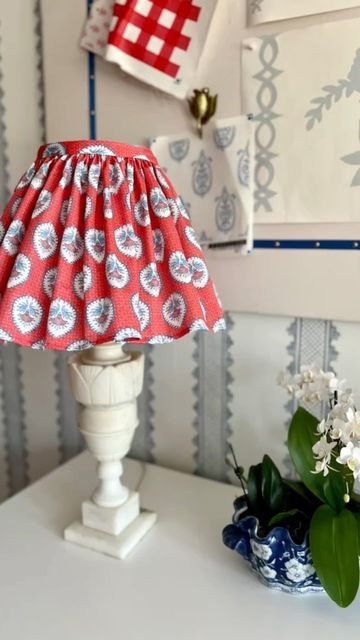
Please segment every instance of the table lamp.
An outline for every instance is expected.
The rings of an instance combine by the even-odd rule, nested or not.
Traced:
[[[65,529],[65,539],[121,559],[125,557],[154,524],[157,515],[140,509],[138,492],[130,492],[121,482],[122,458],[128,453],[138,421],[136,400],[142,389],[144,354],[123,351],[124,343],[157,344],[170,342],[196,330],[218,331],[224,328],[223,314],[187,211],[182,201],[148,149],[115,142],[83,140],[54,143],[41,146],[35,161],[19,182],[0,220],[0,340],[36,349],[51,349],[72,352],[69,359],[70,384],[80,408],[79,428],[97,462],[98,485],[90,499],[82,503],[82,519]]]

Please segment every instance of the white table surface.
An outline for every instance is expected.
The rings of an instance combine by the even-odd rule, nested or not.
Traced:
[[[160,521],[126,561],[116,560],[65,542],[62,538],[62,530],[79,515],[79,506],[95,482],[94,462],[86,453],[77,458],[0,506],[0,640],[144,640],[223,640],[253,639],[330,640],[358,635],[360,627],[359,600],[347,610],[340,610],[323,595],[297,597],[268,590],[250,573],[239,556],[222,546],[221,530],[230,520],[236,488],[148,465],[141,488],[142,504],[158,512]],[[141,463],[127,460],[125,477],[128,486],[135,487],[141,475]]]

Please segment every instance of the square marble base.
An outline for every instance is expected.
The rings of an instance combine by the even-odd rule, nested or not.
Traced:
[[[109,534],[87,526],[80,522],[76,522],[71,525],[65,530],[64,535],[66,540],[87,548],[106,554],[119,559],[124,559],[142,539],[155,523],[157,517],[155,513],[147,511],[141,511],[139,515],[118,535]]]
[[[97,505],[91,500],[87,500],[82,503],[82,522],[85,526],[113,535],[117,536],[125,529],[140,515],[140,505],[139,494],[136,492],[130,492],[128,498],[125,503],[117,507],[101,507]]]

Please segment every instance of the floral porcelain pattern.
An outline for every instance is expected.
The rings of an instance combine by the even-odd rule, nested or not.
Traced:
[[[37,349],[80,350],[106,341],[169,342],[194,330],[203,329],[215,332],[225,328],[222,311],[186,208],[148,149],[104,141],[75,141],[54,143],[41,147],[35,162],[20,180],[0,220],[0,341],[12,342]]]
[[[240,498],[235,504],[235,512],[233,524],[227,526],[223,531],[223,541],[226,546],[242,555],[250,564],[252,569],[266,586],[291,593],[323,592],[323,588],[315,571],[312,561],[307,539],[301,544],[295,544],[287,530],[283,527],[274,527],[264,539],[257,535],[259,523],[256,517],[244,515],[244,503]]]

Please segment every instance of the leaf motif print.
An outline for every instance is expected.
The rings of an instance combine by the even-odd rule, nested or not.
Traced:
[[[171,253],[169,260],[169,269],[172,277],[178,282],[187,284],[191,282],[192,275],[190,266],[183,252],[179,251]]]
[[[134,210],[135,219],[139,225],[145,227],[150,224],[150,217],[148,203],[147,196],[144,192],[138,200],[135,205]]]
[[[37,217],[44,212],[50,207],[52,199],[52,193],[46,190],[45,190],[40,193],[40,194],[36,204],[33,211],[32,218],[36,218]]]
[[[64,189],[68,186],[69,186],[73,178],[74,169],[73,164],[72,158],[68,158],[65,163],[61,180],[60,180],[59,184],[62,189]]]
[[[190,326],[189,331],[192,332],[202,330],[208,330],[208,328],[204,320],[202,319],[196,319]]]
[[[15,256],[18,252],[25,235],[25,229],[24,225],[21,221],[17,220],[13,220],[10,225],[4,237],[2,245],[3,249],[11,256]]]
[[[250,155],[249,148],[250,143],[248,142],[245,148],[238,151],[239,160],[238,167],[238,179],[240,184],[245,187],[248,188],[250,184],[250,167],[251,159]]]
[[[153,232],[153,239],[154,255],[155,259],[157,262],[161,262],[164,260],[165,244],[164,237],[162,231],[159,229],[154,229]]]
[[[182,325],[185,317],[186,311],[186,305],[184,299],[182,295],[178,293],[172,293],[163,305],[163,316],[165,320],[170,327],[176,328],[180,328]]]
[[[103,192],[103,188],[102,171],[100,163],[93,163],[90,167],[88,174],[88,180],[90,185],[99,193]]]
[[[50,163],[48,162],[43,164],[42,164],[39,169],[35,174],[32,179],[30,184],[31,188],[35,189],[36,190],[42,189],[50,169]]]
[[[86,310],[86,315],[87,321],[91,329],[96,333],[100,335],[104,335],[108,329],[114,317],[114,309],[110,298],[99,298],[88,304]]]
[[[75,276],[73,282],[73,288],[75,293],[80,300],[83,300],[86,292],[90,290],[92,286],[92,272],[89,266],[84,265],[82,270],[77,274]]]
[[[160,293],[161,287],[161,281],[157,269],[156,263],[152,262],[142,269],[140,273],[140,281],[141,285],[146,292],[150,295],[154,297],[158,297]]]
[[[161,218],[165,218],[170,216],[170,210],[167,198],[164,195],[161,189],[157,187],[151,188],[150,196],[150,200],[153,212],[157,216]]]
[[[91,144],[93,145],[88,145],[84,147],[79,150],[79,154],[88,154],[106,156],[111,156],[115,155],[114,151],[109,147],[101,144]]]
[[[135,293],[131,298],[131,302],[134,313],[138,320],[140,324],[141,331],[144,331],[150,323],[150,309],[148,305],[140,299],[139,294]]]
[[[235,223],[236,215],[235,200],[235,196],[229,193],[226,187],[224,187],[221,196],[216,198],[217,205],[216,206],[216,215],[215,213],[216,224],[219,230],[225,233],[227,233],[233,229]]]
[[[136,235],[133,228],[131,224],[127,224],[122,226],[115,230],[115,239],[118,250],[127,256],[132,257],[137,259],[141,257],[143,249],[142,246],[142,242],[139,236]]]
[[[180,163],[188,154],[190,147],[190,139],[180,139],[169,143],[169,153],[172,159]]]
[[[44,260],[55,254],[57,247],[58,242],[58,238],[54,227],[52,223],[42,223],[37,226],[34,233],[33,242],[36,252],[41,260]]]
[[[42,319],[43,313],[42,307],[37,299],[29,295],[22,296],[15,299],[12,310],[13,321],[18,330],[21,334],[26,335],[35,330],[39,325]]]
[[[106,261],[106,277],[109,285],[115,288],[120,289],[124,288],[130,281],[130,277],[129,272],[126,266],[119,260],[115,254],[109,254]]]
[[[85,237],[85,246],[87,251],[92,258],[99,264],[104,261],[105,253],[105,234],[103,230],[91,228],[86,232]]]
[[[110,190],[107,186],[103,191],[103,208],[104,218],[108,219],[112,219],[113,217],[113,213],[111,199],[111,192]]]
[[[204,288],[207,284],[209,280],[209,275],[208,270],[205,263],[201,258],[197,257],[191,257],[188,261],[191,271],[191,277],[193,285],[197,288]]]
[[[85,211],[84,214],[86,220],[92,213],[93,207],[93,203],[91,198],[89,195],[87,196],[86,197]]]
[[[15,199],[11,207],[11,214],[10,212],[11,218],[14,218],[23,200],[23,198],[21,197],[19,197]]]
[[[170,188],[169,185],[168,181],[167,181],[163,171],[160,170],[160,168],[155,167],[155,175],[159,183],[163,189],[167,190]]]
[[[52,298],[55,287],[57,276],[58,268],[54,267],[47,270],[44,276],[43,285],[43,289],[45,293],[50,299]]]
[[[29,185],[35,174],[35,163],[33,163],[22,177],[17,185],[16,190],[21,189],[24,187]]]
[[[10,277],[6,285],[10,288],[15,287],[26,282],[29,278],[31,267],[31,261],[25,254],[19,253],[16,258]]]
[[[109,175],[110,191],[113,194],[117,194],[121,186],[125,182],[125,177],[123,173],[119,164],[115,162],[114,164],[110,165],[109,171]]]
[[[72,199],[71,197],[68,199],[64,200],[61,207],[60,216],[60,220],[63,226],[66,222],[72,207]]]
[[[196,195],[203,197],[209,192],[212,186],[213,180],[211,162],[211,158],[206,157],[205,152],[202,150],[197,161],[193,162],[194,170],[193,168],[192,184],[193,190]]]
[[[219,331],[226,330],[226,323],[224,319],[222,318],[215,322],[212,328],[212,331],[215,333]]]
[[[201,246],[198,241],[197,238],[195,230],[192,227],[188,226],[186,227],[185,228],[185,234],[190,243],[200,250],[201,250]]]
[[[57,142],[58,143],[51,143],[47,145],[46,146],[43,153],[43,158],[46,158],[55,156],[59,155],[61,156],[66,155],[67,151],[65,146],[61,143]]]
[[[88,187],[89,181],[87,164],[83,161],[79,161],[77,165],[75,170],[74,177],[74,182],[81,194],[85,193]]]
[[[60,252],[65,261],[71,264],[76,262],[82,258],[84,250],[84,243],[77,228],[75,227],[68,227],[64,232],[61,244]]]
[[[76,312],[74,307],[64,299],[58,298],[53,300],[50,306],[47,327],[49,334],[56,338],[62,337],[71,332],[75,325],[76,319]]]
[[[236,130],[236,126],[228,126],[224,127],[218,128],[213,131],[213,136],[215,144],[219,149],[223,150],[230,146],[234,139]]]

